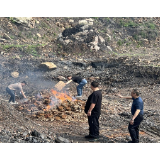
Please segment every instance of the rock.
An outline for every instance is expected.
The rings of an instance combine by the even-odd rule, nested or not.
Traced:
[[[112,53],[112,50],[110,46],[107,46],[107,47]]]
[[[92,69],[92,66],[90,66],[85,69],[89,70]]]
[[[66,119],[67,117],[67,115],[62,115],[61,117],[62,119]]]
[[[56,138],[55,141],[57,143],[71,143],[70,140],[67,139],[60,136]]]
[[[42,37],[41,36],[38,32],[37,35],[38,37]]]
[[[85,25],[80,28],[83,30],[84,32],[84,30],[88,29],[89,26],[87,25]]]
[[[55,116],[55,120],[60,121],[61,119],[61,118],[57,116],[56,118]]]
[[[69,68],[66,66],[62,68],[65,69],[67,70]]]
[[[79,20],[79,24],[83,25],[87,25],[88,24],[87,20]]]
[[[35,130],[31,132],[31,135],[36,137],[40,137],[40,133]]]
[[[75,20],[71,19],[70,18],[69,23],[74,23],[74,21]]]
[[[79,20],[79,24],[82,25],[93,25],[93,19],[89,18],[91,19]]]
[[[93,50],[97,51],[101,48],[99,46],[95,45],[96,46],[91,46],[90,49]]]
[[[11,76],[14,78],[15,78],[19,77],[19,73],[17,72],[11,72]]]
[[[66,45],[72,41],[69,39],[66,40],[64,40],[64,44]]]
[[[53,63],[51,62],[44,62],[40,64],[40,67],[44,67],[48,69],[54,69],[58,67]]]
[[[11,39],[8,34],[4,33],[3,38],[10,40],[11,40]]]
[[[46,137],[46,135],[42,133],[41,132],[40,137],[43,139],[47,138]]]
[[[3,39],[0,39],[0,42],[5,42],[7,40]]]
[[[100,36],[98,36],[98,37],[100,41],[100,43],[105,43],[105,40]]]
[[[39,24],[39,21],[36,21],[37,24]]]
[[[12,17],[12,20],[16,22],[17,23],[28,26],[29,27],[33,27],[34,25],[32,21],[33,21],[32,17]]]
[[[111,36],[110,35],[106,33],[106,37],[107,35],[110,41],[111,40]]]
[[[62,76],[58,76],[57,79],[61,81],[66,80],[66,78]]]

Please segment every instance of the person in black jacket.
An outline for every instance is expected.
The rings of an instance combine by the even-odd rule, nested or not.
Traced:
[[[85,113],[86,113],[88,117],[89,131],[89,135],[84,137],[90,139],[90,141],[95,141],[98,137],[99,139],[99,118],[101,113],[101,109],[102,95],[101,90],[99,90],[98,86],[98,82],[93,81],[91,84],[91,88],[93,91],[93,93],[89,96],[85,106]]]
[[[76,76],[73,77],[69,75],[68,77],[67,75],[67,79],[69,80],[66,84],[65,82],[66,85],[70,83],[72,81],[79,84],[77,87],[77,94],[76,98],[80,98],[82,95],[83,86],[86,84],[87,84],[87,80],[84,79],[84,78]]]

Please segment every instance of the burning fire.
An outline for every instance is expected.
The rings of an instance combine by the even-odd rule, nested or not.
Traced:
[[[72,97],[69,96],[65,93],[58,92],[55,90],[51,89],[51,93],[53,94],[55,99],[58,100],[60,100],[61,103],[66,100],[72,101],[73,100]],[[50,108],[51,110],[51,108],[54,104],[54,99],[53,101],[52,99],[50,104],[46,106],[46,110],[45,108],[44,111],[48,111]]]
[[[56,97],[54,98],[56,98],[62,101],[62,103],[65,99],[66,100],[72,101],[72,97],[69,96],[65,93],[58,92],[55,90],[51,89],[52,94]]]

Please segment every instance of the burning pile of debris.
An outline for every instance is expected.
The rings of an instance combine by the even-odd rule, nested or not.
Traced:
[[[86,119],[84,111],[85,103],[85,101],[74,99],[76,98],[72,97],[65,93],[59,92],[58,92],[55,90],[51,89],[51,91],[44,90],[39,93],[35,96],[33,96],[28,99],[24,99],[19,101],[19,105],[16,106],[16,108],[20,111],[22,111],[28,114],[32,117],[42,121],[53,121],[53,120],[70,122],[71,121],[85,121]]]

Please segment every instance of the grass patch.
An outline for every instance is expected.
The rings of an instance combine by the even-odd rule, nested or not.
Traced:
[[[44,47],[45,45],[46,44],[38,45],[40,44],[36,45],[15,45],[11,44],[13,45],[0,45],[0,48],[1,46],[4,51],[5,49],[5,51],[10,49],[11,48],[18,48],[21,52],[25,52],[24,53],[33,55],[34,56],[41,56],[39,55],[38,55],[38,51],[37,51],[39,46],[40,48],[41,46]]]

